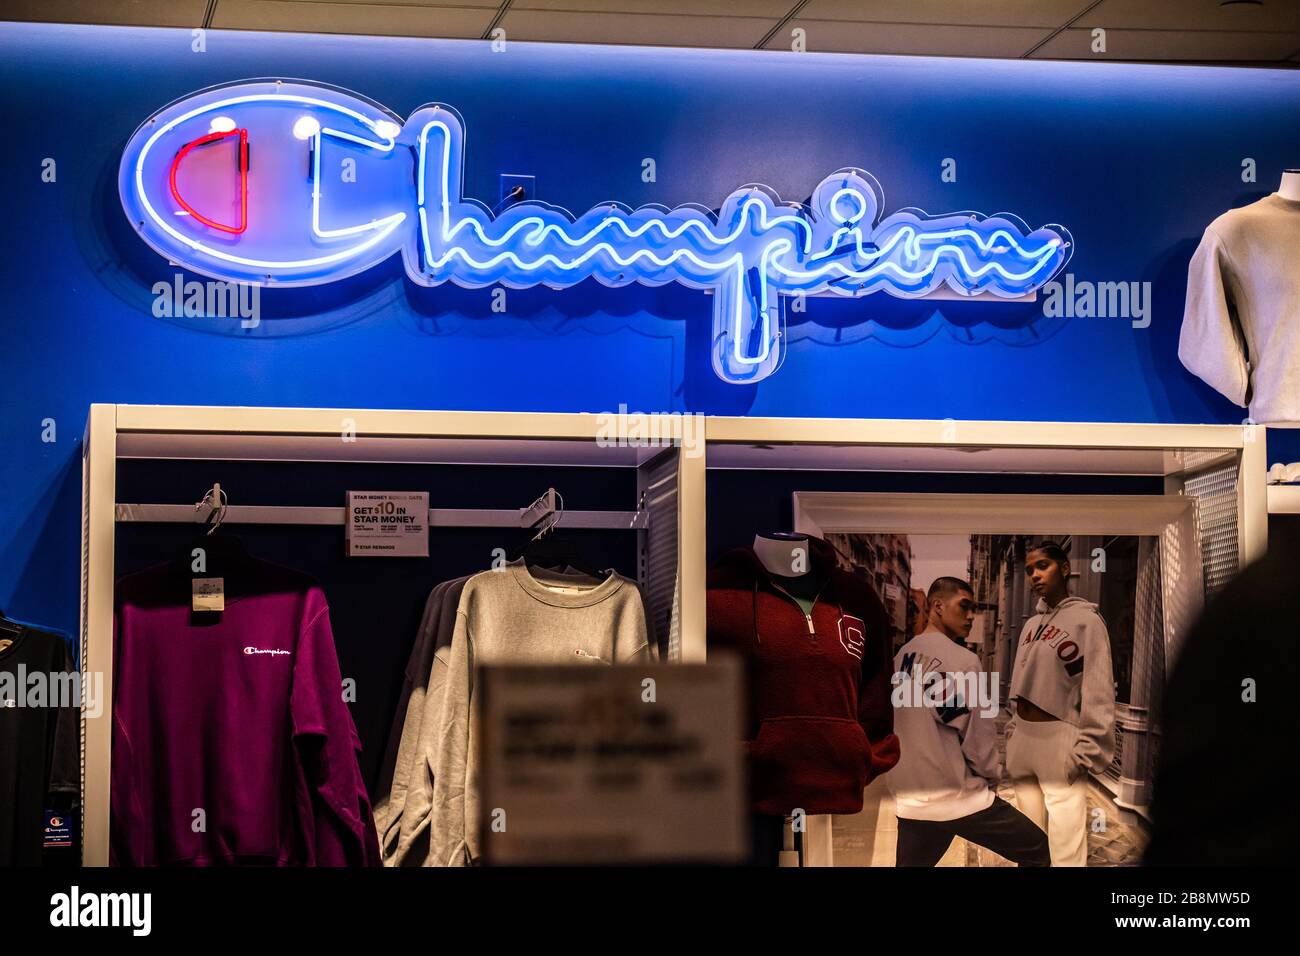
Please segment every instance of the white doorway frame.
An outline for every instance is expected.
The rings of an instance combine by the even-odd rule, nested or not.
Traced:
[[[827,533],[989,534],[1050,533],[1133,535],[1161,535],[1167,526],[1194,513],[1193,498],[1175,495],[1082,495],[1036,494],[822,492],[794,492],[794,530],[822,537]]]
[[[793,492],[793,530],[821,537],[831,533],[868,533],[922,535],[1039,534],[1154,536],[1183,556],[1192,552],[1197,560],[1190,562],[1198,572],[1201,566],[1194,498],[1177,495],[1097,495],[1035,494],[828,492]],[[1178,648],[1204,598],[1202,576],[1198,574],[1161,575],[1162,607],[1167,648]],[[825,816],[808,818],[810,842],[814,851],[811,865],[834,866],[832,817]]]

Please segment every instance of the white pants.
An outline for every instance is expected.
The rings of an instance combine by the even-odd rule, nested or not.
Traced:
[[[1018,809],[1047,833],[1052,866],[1087,866],[1087,773],[1078,769],[1073,757],[1073,750],[1077,737],[1077,728],[1065,721],[1034,722],[1018,719],[1007,745],[1006,766],[1014,787]]]

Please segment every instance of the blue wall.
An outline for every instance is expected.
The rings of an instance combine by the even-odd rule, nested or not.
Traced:
[[[0,36],[0,87],[9,142],[0,162],[12,228],[0,235],[4,276],[0,344],[6,363],[0,381],[0,606],[13,615],[76,628],[79,438],[89,402],[600,411],[618,407],[758,415],[1236,423],[1245,415],[1184,371],[1175,357],[1186,264],[1205,225],[1219,213],[1275,190],[1282,167],[1300,164],[1300,74],[1282,71],[577,47],[512,43],[500,54],[482,43],[208,32],[206,53],[192,52],[189,31],[6,24]],[[250,333],[204,321],[154,319],[150,286],[173,271],[128,231],[116,197],[116,159],[128,136],[155,108],[206,85],[265,75],[301,76],[354,89],[404,115],[431,99],[457,105],[468,125],[467,194],[495,202],[501,173],[535,174],[540,198],[579,212],[600,201],[714,204],[743,182],[764,181],[788,199],[802,199],[824,175],[847,164],[868,168],[884,186],[887,209],[1014,211],[1031,224],[1064,223],[1078,244],[1070,269],[1080,280],[1153,282],[1153,322],[1140,331],[1121,319],[1044,320],[1034,307],[819,299],[791,318],[789,355],[779,373],[755,387],[718,382],[708,363],[709,303],[704,295],[673,287],[511,291],[508,317],[491,313],[489,290],[419,289],[406,282],[396,261],[336,286],[264,294],[262,326]],[[1241,182],[1242,158],[1258,161],[1259,183]],[[957,183],[941,182],[940,163],[957,159]],[[41,183],[41,162],[57,160],[57,183]],[[657,161],[657,183],[640,179],[645,157]],[[41,442],[43,419],[57,422],[57,442]],[[1299,441],[1270,457],[1300,459]]]

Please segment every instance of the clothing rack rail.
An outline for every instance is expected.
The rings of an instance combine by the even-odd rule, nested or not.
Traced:
[[[327,525],[344,525],[345,507],[271,506],[242,506],[230,505],[222,524]],[[519,511],[507,509],[429,509],[429,527],[529,527],[531,523],[521,523]],[[193,505],[159,504],[120,504],[116,504],[116,521],[128,523],[182,523],[203,524],[204,516],[195,514]],[[647,511],[583,511],[565,510],[562,528],[570,529],[646,529],[649,525]]]
[[[643,508],[630,511],[572,510],[557,506],[555,489],[550,489],[531,506],[518,509],[478,509],[430,508],[428,520],[429,527],[481,527],[525,528],[533,527],[550,515],[559,514],[564,529],[643,530],[649,528],[649,512]],[[342,526],[346,523],[346,507],[226,505],[221,516],[221,524],[244,524]],[[115,520],[126,523],[179,523],[202,524],[208,517],[193,505],[174,504],[118,503],[115,507]]]

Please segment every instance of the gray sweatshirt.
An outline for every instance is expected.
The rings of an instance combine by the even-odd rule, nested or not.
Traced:
[[[900,740],[900,761],[885,778],[895,800],[898,818],[948,822],[986,809],[992,804],[1000,772],[994,716],[983,713],[973,684],[982,678],[979,657],[937,631],[927,631],[906,642],[894,659],[894,731]],[[934,687],[933,700],[921,689]]]
[[[1226,212],[1210,223],[1191,261],[1178,353],[1185,367],[1239,406],[1249,406],[1251,419],[1262,424],[1300,423],[1300,203],[1274,193],[1252,204]]]
[[[478,726],[474,688],[474,667],[494,663],[572,663],[578,665],[625,663],[650,660],[648,621],[637,585],[613,572],[595,587],[585,576],[534,571],[518,563],[472,576],[464,588],[449,653],[435,655],[433,667],[444,675],[431,675],[429,687],[440,686],[441,702],[436,716],[426,707],[428,774],[420,774],[421,781],[432,781],[432,797],[427,820],[429,847],[425,865],[456,866],[471,864],[479,859]],[[412,797],[418,785],[413,777],[402,822],[403,835],[424,828],[414,817]]]
[[[1016,650],[1009,699],[1014,702],[1022,697],[1058,719],[1078,728],[1073,752],[1076,763],[1085,770],[1099,774],[1111,763],[1114,754],[1115,694],[1108,632],[1095,604],[1071,595],[1050,609],[1041,598],[1036,605],[1037,614],[1026,622]],[[1015,720],[1006,727],[1008,737],[1015,731]]]
[[[436,711],[441,707],[441,684],[430,685],[435,654],[441,649],[445,658],[452,639],[460,597],[468,577],[463,577],[436,585],[429,595],[406,670],[403,688],[394,720],[374,811],[383,861],[386,866],[402,866],[405,860],[398,853],[401,826],[410,780],[416,766],[424,761],[420,732],[426,706]],[[445,677],[445,669],[439,669],[436,675],[440,680]],[[423,813],[427,816],[428,797],[423,800]]]

